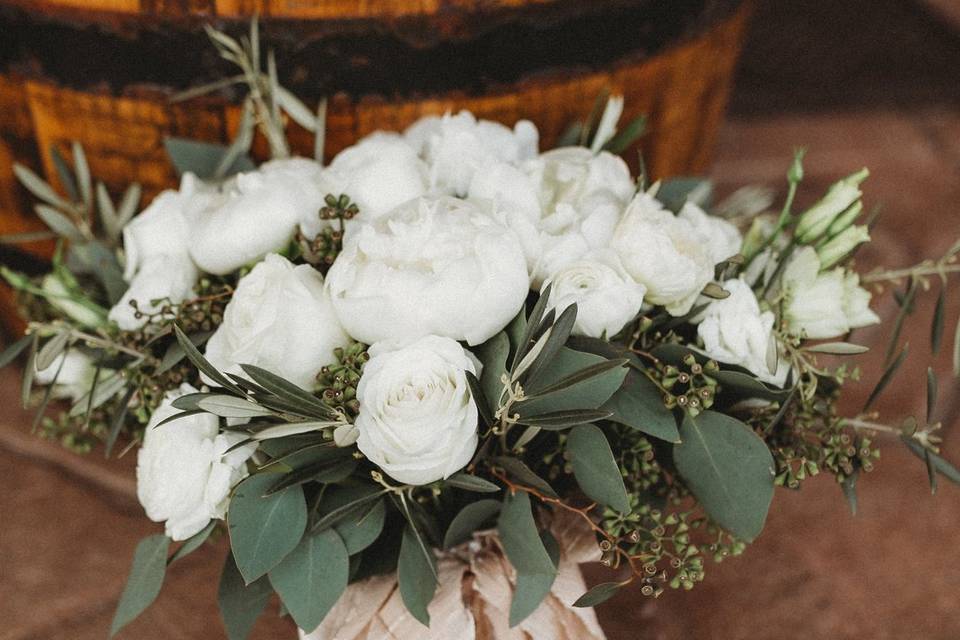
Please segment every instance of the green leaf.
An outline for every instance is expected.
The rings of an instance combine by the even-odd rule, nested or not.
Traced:
[[[474,350],[475,355],[479,359],[483,366],[479,380],[482,391],[487,400],[490,413],[495,413],[498,408],[499,402],[504,386],[500,378],[507,372],[506,365],[510,350],[510,341],[506,333],[500,332]]]
[[[384,495],[388,491],[372,485],[361,485],[353,489],[357,492],[342,504],[336,505],[325,511],[324,515],[318,519],[310,531],[319,531],[325,528],[332,527],[343,521],[364,508],[371,502]]]
[[[104,457],[109,459],[115,445],[120,432],[123,427],[128,414],[130,401],[138,390],[134,384],[127,388],[119,408],[111,418],[110,425],[104,449]]]
[[[572,606],[577,607],[594,607],[608,600],[618,593],[620,589],[624,586],[623,583],[615,582],[607,582],[596,585],[590,589],[574,602]]]
[[[431,553],[429,560],[424,554],[421,548],[421,542],[412,525],[408,523],[404,530],[399,554],[398,567],[398,574],[399,590],[404,604],[413,617],[427,627],[430,623],[430,617],[428,611],[428,606],[433,598],[437,585],[437,573],[434,560]]]
[[[642,136],[646,128],[646,115],[640,115],[634,119],[624,128],[604,144],[604,150],[617,155],[621,154]]]
[[[158,375],[164,373],[178,364],[187,356],[178,342],[172,342],[167,349],[155,374]],[[194,346],[199,347],[205,343],[213,334],[213,330],[189,335],[189,338]]]
[[[42,204],[35,204],[34,209],[36,214],[50,229],[62,237],[75,242],[84,242],[84,236],[72,221],[64,214],[50,206]]]
[[[114,372],[101,380],[95,375],[94,383],[89,392],[78,400],[70,409],[69,416],[74,417],[86,414],[101,406],[126,388],[127,380],[118,372]]]
[[[444,535],[443,546],[446,550],[469,540],[473,532],[477,530],[486,522],[499,512],[501,503],[497,500],[486,499],[467,504],[453,519]]]
[[[178,176],[188,172],[192,172],[202,179],[209,179],[215,177],[217,168],[227,153],[229,148],[223,145],[175,137],[166,137],[164,141],[164,145]],[[248,155],[241,153],[232,162],[223,177],[256,169],[255,165]]]
[[[58,356],[59,356],[66,350],[72,334],[67,330],[58,333],[48,340],[39,351],[36,357],[36,368],[41,371],[51,366]]]
[[[131,183],[125,191],[119,207],[117,211],[117,226],[120,230],[132,219],[136,212],[139,204],[142,193],[142,189],[139,183]]]
[[[197,401],[197,407],[216,416],[228,418],[247,418],[269,416],[273,413],[251,401],[233,396],[221,394],[208,394]]]
[[[80,200],[80,196],[77,190],[72,170],[55,144],[51,144],[49,148],[51,157],[60,180],[61,185],[66,192],[71,201],[76,202]]]
[[[905,344],[898,356],[889,364],[881,376],[877,384],[869,396],[861,412],[865,413],[890,382],[906,358],[909,348],[909,344]]]
[[[597,409],[619,389],[627,373],[626,359],[611,359],[562,347],[557,353],[550,365],[535,382],[531,381],[524,389],[527,399],[515,405],[518,413],[525,417],[535,416],[564,410],[583,409]]]
[[[330,418],[335,417],[335,413],[318,398],[309,392],[273,373],[257,366],[245,364],[240,367],[252,380],[284,402],[304,412],[307,417],[315,417]]]
[[[938,454],[926,448],[910,436],[901,436],[902,441],[912,453],[922,460],[928,461],[936,471],[955,484],[960,484],[960,470]]]
[[[70,249],[71,256],[75,257],[77,261],[82,263],[87,271],[99,280],[107,294],[108,299],[111,304],[118,302],[127,290],[128,284],[123,278],[123,274],[114,252],[97,240],[72,245]]]
[[[927,372],[927,422],[930,422],[935,408],[938,391],[938,384],[937,377],[932,367],[928,367]]]
[[[167,561],[168,566],[174,562],[188,555],[202,546],[209,537],[217,525],[217,520],[211,519],[209,523],[200,531],[187,539]]]
[[[201,372],[206,374],[209,378],[221,386],[234,392],[241,396],[244,395],[241,389],[220,372],[204,358],[179,326],[174,325],[174,329],[177,340],[187,357]]]
[[[931,326],[930,343],[931,341],[931,350],[933,354],[938,354],[940,347],[945,324],[945,285],[941,287],[937,300]]]
[[[619,467],[613,455],[607,439],[602,430],[594,425],[581,425],[573,428],[568,437],[566,446],[577,482],[586,495],[596,502],[610,507],[623,514],[630,513],[630,503]]]
[[[790,390],[774,388],[766,385],[751,375],[737,371],[727,369],[716,372],[713,376],[721,385],[719,393],[729,392],[747,398],[757,398],[772,401],[780,401],[788,395]]]
[[[347,587],[349,568],[349,557],[343,541],[335,531],[327,529],[314,535],[306,536],[282,562],[270,571],[269,578],[285,607],[299,627],[309,633],[317,627]]]
[[[900,337],[906,317],[914,311],[914,301],[919,285],[917,280],[911,277],[908,282],[906,292],[901,296],[898,291],[893,292],[896,298],[900,309],[894,323],[889,342],[885,353],[884,362],[886,364],[890,363],[899,342]]]
[[[856,355],[868,352],[870,347],[844,342],[832,342],[830,343],[824,343],[811,346],[804,348],[807,352],[831,354],[834,355]]]
[[[499,486],[483,478],[463,472],[458,472],[446,479],[444,483],[450,486],[469,491],[484,493],[494,493],[500,491]]]
[[[701,206],[708,205],[713,191],[713,186],[710,180],[702,177],[675,177],[662,181],[656,196],[670,211],[678,212],[688,200]]]
[[[522,343],[528,327],[525,306],[518,313],[503,331],[508,337],[510,348],[510,353],[507,360],[509,364],[515,360],[511,356],[516,353]]]
[[[229,640],[246,640],[253,628],[254,624],[265,608],[273,592],[271,585],[266,577],[260,578],[247,586],[235,563],[232,553],[227,554],[218,589],[218,602]]]
[[[510,609],[509,623],[512,628],[532,613],[539,605],[549,592],[556,577],[557,571],[542,541],[533,518],[529,496],[524,492],[518,492],[505,498],[498,521],[498,531],[504,551],[517,573],[517,583]]]
[[[357,467],[357,461],[353,459],[345,459],[339,461],[319,463],[314,465],[302,467],[281,475],[280,479],[267,490],[264,495],[268,496],[292,486],[300,485],[310,482],[325,484],[341,482],[351,475]]]
[[[89,208],[92,202],[91,176],[88,162],[82,146],[77,140],[72,143],[72,149],[74,164],[74,168],[77,179],[77,186],[79,189],[80,201]]]
[[[576,320],[577,310],[577,304],[570,304],[560,315],[550,328],[548,336],[542,349],[533,362],[520,378],[524,383],[525,387],[536,388],[539,377],[549,370],[555,357],[566,342],[570,335]]]
[[[717,412],[707,410],[695,417],[686,416],[680,428],[681,443],[674,446],[673,453],[675,465],[692,492],[710,516],[721,526],[740,538],[751,541],[762,531],[774,491],[774,462],[767,445],[748,426],[733,418]]]
[[[304,533],[307,521],[307,510],[302,488],[295,486],[267,497],[263,495],[277,479],[271,474],[260,474],[249,477],[238,485],[230,502],[227,518],[231,545],[237,565],[248,585],[275,567],[296,547]]]
[[[515,371],[517,367],[532,346],[536,334],[540,331],[542,322],[547,311],[547,306],[552,285],[548,284],[541,293],[529,316],[523,326],[522,336],[517,344],[513,345],[514,353],[511,363],[511,372]],[[519,326],[515,327],[519,332]],[[520,314],[524,312],[522,308]]]
[[[362,551],[375,542],[382,533],[386,519],[386,505],[384,500],[380,499],[372,503],[370,507],[363,510],[357,510],[336,524],[335,529],[344,541],[349,555],[353,555]]]
[[[486,396],[480,382],[473,373],[466,371],[464,373],[480,418],[483,425],[494,425],[494,414],[491,409],[492,404]]]
[[[509,476],[523,485],[533,488],[550,497],[558,497],[556,493],[548,483],[535,473],[523,462],[517,458],[506,456],[492,458],[492,460],[495,464],[503,468]]]
[[[13,362],[15,358],[29,346],[34,339],[33,335],[27,334],[6,348],[0,355],[0,368],[2,368]]]
[[[116,238],[120,235],[121,229],[118,223],[118,218],[116,209],[107,189],[103,182],[98,181],[95,188],[97,207],[101,222],[108,235],[112,238]]]
[[[45,181],[30,169],[19,163],[14,163],[13,170],[15,175],[22,185],[30,191],[35,196],[53,206],[62,209],[71,209],[70,203],[65,200]]]
[[[576,425],[611,418],[612,412],[604,410],[569,410],[554,412],[528,418],[520,417],[519,424],[536,427],[546,430],[562,430]]]
[[[30,334],[29,349],[22,376],[21,389],[21,403],[23,408],[29,408],[30,396],[36,371],[36,359],[39,339],[37,334]]]
[[[858,509],[858,499],[856,491],[856,487],[859,473],[859,469],[854,469],[853,473],[845,477],[841,484],[841,488],[848,503],[849,508],[853,516],[856,516]]]
[[[111,626],[111,638],[122,628],[141,614],[158,596],[164,580],[166,569],[166,562],[170,539],[163,535],[157,534],[143,539],[136,548],[130,573],[116,610]]]
[[[954,348],[952,356],[953,363],[953,372],[955,377],[960,377],[960,317],[958,320],[954,335]]]
[[[679,442],[680,438],[674,415],[664,404],[663,395],[654,382],[644,374],[634,369],[627,373],[623,386],[603,405],[602,409],[612,412],[610,419],[621,424],[668,442]]]

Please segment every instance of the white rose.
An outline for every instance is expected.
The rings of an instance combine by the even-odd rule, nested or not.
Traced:
[[[528,289],[528,279],[523,252],[515,236],[474,203],[443,196],[411,200],[376,221],[362,223],[349,238],[327,276],[327,284],[336,312],[347,332],[356,339],[369,344],[388,339],[410,340],[432,334],[478,344],[490,338],[510,322],[523,305]]]
[[[177,304],[190,297],[199,275],[199,271],[189,256],[170,256],[160,255],[149,258],[141,265],[125,293],[109,313],[108,318],[117,324],[120,329],[131,331],[141,328],[148,320],[147,315],[157,313],[166,303]],[[136,301],[136,309],[131,303]]]
[[[35,383],[45,386],[55,384],[50,395],[55,398],[66,398],[77,402],[90,391],[96,369],[90,357],[74,348],[61,354],[47,367],[41,370],[35,370]],[[102,380],[112,373],[104,369],[100,374]]]
[[[477,447],[478,413],[464,372],[478,373],[478,365],[455,340],[436,336],[426,336],[404,347],[389,343],[374,344],[369,350],[369,358],[357,388],[360,411],[355,423],[359,433],[357,444],[360,451],[398,482],[414,485],[422,485],[446,478],[469,463]]]
[[[770,341],[775,339],[773,335],[774,315],[771,311],[762,312],[753,291],[747,283],[740,279],[730,279],[722,285],[731,294],[723,300],[713,300],[705,310],[697,328],[698,334],[703,343],[703,352],[718,362],[740,366],[755,374],[761,380],[782,387],[789,367],[781,361],[774,373],[767,366],[767,357]]]
[[[697,239],[709,252],[711,261],[715,265],[737,254],[740,250],[743,243],[742,237],[738,229],[731,223],[717,216],[709,215],[693,202],[686,202],[676,217],[689,223]]]
[[[188,385],[182,385],[180,391],[168,393],[163,402],[154,412],[144,432],[144,439],[137,458],[137,495],[149,518],[156,522],[165,522],[165,534],[175,541],[184,540],[201,531],[213,518],[222,519],[226,514],[231,488],[248,475],[245,463],[257,447],[252,443],[227,452],[233,446],[245,438],[239,434],[218,434],[218,417],[205,413],[184,417],[157,427],[159,422],[181,411],[170,404],[176,397],[197,391]]]
[[[292,239],[298,223],[317,213],[323,205],[324,196],[320,184],[322,170],[319,164],[303,158],[291,158],[268,162],[255,171],[237,174],[207,206],[191,215],[193,229],[189,248],[191,257],[202,270],[212,274],[225,275],[269,253],[284,249]]]
[[[526,120],[517,121],[512,130],[499,123],[485,120],[477,120],[469,111],[462,111],[455,115],[448,113],[442,117],[430,116],[423,118],[412,125],[404,132],[404,137],[428,164],[432,190],[444,194],[462,196],[467,194],[474,173],[486,164],[501,161],[516,165],[537,155],[539,135],[534,124]]]
[[[814,249],[810,247],[803,247],[796,252],[785,267],[782,280],[785,297],[784,317],[790,334],[813,339],[826,339],[843,335],[851,329],[865,326],[879,322],[879,317],[869,309],[870,294],[859,286],[858,277],[854,274],[847,274],[840,268],[820,273],[821,264]]]
[[[575,302],[578,307],[573,333],[597,338],[614,336],[639,312],[646,289],[643,285],[636,282],[625,272],[616,254],[609,249],[590,253],[553,274],[543,285],[552,284],[548,308],[555,308],[558,314]]]
[[[663,305],[670,314],[677,316],[687,313],[704,287],[713,278],[714,264],[709,248],[702,243],[695,229],[687,220],[676,217],[648,193],[639,193],[630,204],[614,233],[612,245],[619,255],[627,272],[636,280],[647,287],[646,302],[658,305]]]
[[[241,279],[224,312],[223,322],[207,343],[205,356],[220,371],[241,374],[240,364],[251,364],[268,370],[304,388],[310,388],[321,368],[335,361],[334,348],[347,346],[349,340],[334,313],[321,274],[308,265],[295,266],[282,256],[270,254]]]
[[[424,194],[427,188],[427,168],[414,149],[398,134],[377,132],[366,137],[356,144],[340,152],[323,171],[320,180],[320,190],[325,194],[339,195],[346,194],[355,203],[364,219],[373,219],[389,211],[404,202]],[[300,220],[301,231],[308,237],[315,237],[328,222],[319,220],[318,211],[310,211]]]

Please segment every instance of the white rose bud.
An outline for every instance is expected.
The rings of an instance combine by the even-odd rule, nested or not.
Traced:
[[[733,224],[719,217],[708,214],[695,204],[691,202],[686,202],[676,217],[689,223],[698,239],[707,249],[714,265],[724,261],[739,253],[743,242],[740,232]]]
[[[357,388],[360,411],[355,423],[360,435],[357,444],[360,451],[397,482],[414,485],[422,485],[446,478],[469,463],[477,447],[478,412],[464,372],[478,375],[479,366],[455,340],[436,336],[426,336],[404,347],[388,343],[374,344],[369,350],[369,358]]]
[[[697,329],[699,336],[703,343],[703,352],[716,361],[742,367],[750,371],[763,381],[782,387],[789,369],[781,360],[775,372],[771,372],[767,365],[767,357],[770,341],[775,339],[773,335],[774,314],[769,311],[761,312],[758,302],[750,286],[740,278],[725,281],[722,286],[731,294],[723,300],[713,300],[704,311]]]
[[[349,238],[327,276],[327,284],[337,315],[348,333],[356,339],[369,344],[388,339],[410,340],[433,334],[466,341],[472,345],[482,343],[506,326],[522,307],[528,291],[528,277],[523,253],[516,236],[473,203],[443,196],[420,198],[406,203],[375,221],[362,223]]]
[[[578,309],[573,334],[598,338],[615,336],[639,312],[646,289],[643,285],[636,282],[625,272],[616,253],[611,250],[600,250],[588,254],[557,272],[543,284],[552,285],[547,308],[555,308],[558,315],[572,304],[577,304]]]
[[[613,235],[612,246],[618,253],[626,270],[634,279],[647,287],[646,302],[664,306],[671,315],[680,316],[687,313],[706,284],[712,280],[715,265],[709,248],[703,244],[695,228],[686,220],[678,218],[664,208],[661,203],[647,193],[639,193],[630,204]]]
[[[317,213],[324,203],[320,185],[322,169],[318,163],[302,158],[291,158],[268,162],[255,171],[237,174],[206,207],[192,214],[194,228],[190,243],[190,253],[196,263],[203,271],[218,275],[225,275],[269,253],[283,250],[292,239],[297,225],[301,220]]]
[[[251,364],[268,370],[304,388],[310,388],[321,368],[335,361],[334,348],[347,346],[349,339],[335,315],[321,274],[308,265],[295,266],[282,256],[270,254],[240,281],[224,313],[223,322],[207,343],[205,355],[211,364],[223,372],[242,374],[241,364]]]
[[[539,135],[535,126],[527,120],[519,120],[512,130],[499,123],[485,120],[477,120],[469,111],[462,111],[455,115],[448,113],[442,117],[430,116],[423,118],[412,125],[405,131],[404,137],[428,164],[431,187],[433,191],[450,195],[465,196],[475,172],[486,164],[501,161],[517,165],[526,160],[536,157],[538,151]]]
[[[71,349],[57,356],[49,366],[41,370],[35,370],[35,383],[45,386],[55,384],[50,394],[54,398],[63,398],[78,401],[90,391],[96,370],[91,358],[82,352],[75,349]],[[111,371],[101,370],[101,380],[112,374]]]
[[[165,522],[165,534],[175,541],[185,540],[203,529],[211,519],[225,518],[231,489],[248,475],[245,464],[257,447],[254,443],[239,447],[228,453],[228,449],[244,439],[241,434],[218,434],[218,417],[202,413],[181,418],[157,427],[161,421],[180,412],[170,404],[176,397],[197,391],[188,385],[182,385],[180,391],[168,393],[161,405],[155,410],[144,432],[144,440],[137,457],[137,495],[149,518],[156,522]]]
[[[838,181],[829,188],[825,196],[801,215],[795,231],[796,239],[801,243],[807,243],[816,239],[828,230],[836,219],[859,200],[862,195],[859,185],[868,177],[869,171],[865,168]]]

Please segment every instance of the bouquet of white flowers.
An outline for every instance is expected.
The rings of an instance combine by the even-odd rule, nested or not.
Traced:
[[[509,561],[501,586],[509,605],[485,609],[492,629],[522,624],[552,593],[562,607],[591,607],[635,581],[648,596],[702,581],[706,559],[738,554],[761,532],[776,487],[797,488],[807,476],[830,472],[855,505],[855,482],[878,458],[874,434],[893,433],[936,473],[958,482],[960,473],[937,454],[935,424],[880,424],[869,408],[905,358],[898,332],[917,292],[956,271],[960,242],[942,259],[899,271],[858,275],[851,258],[870,233],[861,221],[863,169],[835,183],[813,207],[795,213],[792,202],[803,177],[801,152],[788,170],[788,196],[778,214],[767,213],[769,198],[740,194],[708,213],[709,184],[687,179],[648,183],[614,153],[640,132],[635,123],[616,133],[622,102],[613,98],[558,148],[541,153],[534,124],[479,121],[467,112],[422,118],[402,133],[377,132],[340,153],[328,164],[290,156],[282,131],[286,116],[317,132],[322,156],[322,119],[254,67],[241,135],[230,149],[173,139],[167,145],[182,174],[180,188],[161,193],[138,216],[135,187],[117,208],[101,183],[94,188],[81,148],[76,147],[72,172],[60,161],[70,193],[63,197],[24,167],[18,176],[43,202],[36,211],[62,239],[50,274],[36,279],[4,269],[4,278],[22,293],[30,321],[27,335],[0,356],[4,364],[27,351],[24,402],[35,385],[46,386],[37,423],[81,447],[96,437],[138,445],[137,492],[148,517],[165,530],[142,541],[114,621],[114,633],[147,607],[160,590],[167,565],[194,551],[223,526],[230,543],[219,596],[230,638],[244,638],[273,591],[301,630],[335,638],[348,615],[329,616],[351,583],[373,589],[388,575],[413,620],[430,626],[434,595],[462,613],[459,559],[492,547]],[[846,361],[867,349],[848,340],[851,330],[880,322],[864,283],[906,281],[885,370],[862,413],[843,417],[835,410],[844,382],[857,372]],[[576,529],[613,573],[612,579],[562,603],[555,584]],[[260,125],[276,158],[256,168],[245,155]],[[219,48],[249,66],[249,48],[214,32]],[[56,419],[42,416],[50,398],[70,398],[73,406]],[[944,325],[942,292],[931,338],[938,349]],[[455,618],[472,630],[479,612]],[[928,379],[932,404],[937,379]]]

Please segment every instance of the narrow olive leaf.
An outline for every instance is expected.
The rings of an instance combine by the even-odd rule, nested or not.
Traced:
[[[86,415],[103,405],[125,389],[128,381],[117,371],[104,377],[96,376],[90,391],[74,404],[68,413],[72,417]]]
[[[474,352],[476,356],[483,365],[479,379],[482,392],[487,401],[488,412],[492,414],[497,410],[504,387],[502,380],[503,375],[507,373],[507,362],[511,346],[509,338],[506,333],[500,332],[479,346]]]
[[[178,325],[174,325],[174,329],[177,340],[187,357],[199,370],[219,385],[240,395],[244,395],[242,391],[236,384],[231,381],[206,360]]]
[[[928,449],[924,449],[924,463],[925,461],[928,476],[928,480],[931,491],[931,495],[935,495],[937,490],[937,472],[932,459],[931,453]]]
[[[36,371],[36,358],[38,346],[38,338],[37,334],[31,334],[30,338],[28,355],[24,367],[21,385],[21,403],[23,408],[29,408],[30,396]]]
[[[168,371],[184,359],[187,356],[178,342],[173,342],[169,346],[164,354],[159,367],[156,371],[156,376]],[[211,330],[206,332],[200,332],[189,336],[191,343],[198,347],[202,345],[214,334]]]
[[[522,379],[529,385],[535,384],[537,379],[549,366],[553,359],[569,338],[576,320],[577,307],[575,303],[568,306],[560,315],[551,328],[550,334],[536,359],[524,373]]]
[[[511,627],[515,626],[535,610],[550,591],[557,574],[557,570],[546,549],[536,527],[528,494],[524,492],[518,492],[505,498],[498,521],[497,527],[503,549],[517,573],[517,581],[509,615],[509,623]]]
[[[240,367],[252,380],[282,400],[292,405],[301,407],[305,410],[309,410],[324,417],[332,417],[336,414],[318,398],[307,391],[271,372],[254,365],[245,364]]]
[[[619,388],[626,374],[627,359],[603,360],[579,370],[551,384],[530,392],[538,396],[543,396],[555,392],[563,391],[616,369],[616,373],[612,378],[617,381],[614,389]],[[596,406],[602,404],[609,396],[598,401]]]
[[[501,504],[498,500],[484,499],[466,505],[453,519],[444,536],[443,547],[449,549],[465,542],[471,538],[472,534],[499,512]]]
[[[326,130],[327,108],[327,98],[322,98],[318,105],[316,117],[316,129],[314,139],[314,159],[322,165],[324,157]]]
[[[264,497],[278,493],[289,487],[302,485],[308,482],[329,483],[341,482],[352,474],[357,464],[356,460],[347,459],[339,461],[318,463],[299,468],[283,474],[279,474],[279,479],[265,491]]]
[[[91,176],[88,162],[82,146],[77,140],[72,143],[72,151],[74,163],[74,170],[76,175],[80,198],[81,202],[89,209],[92,203],[92,197]]]
[[[311,110],[298,98],[288,90],[278,85],[276,88],[276,96],[279,106],[299,125],[308,131],[312,132],[316,132],[318,123],[316,118]]]
[[[897,347],[906,317],[913,312],[913,302],[919,286],[917,280],[911,278],[907,289],[905,293],[899,301],[900,309],[897,316],[891,333],[891,337],[885,352],[884,363],[889,365]]]
[[[158,596],[164,580],[166,569],[166,562],[170,539],[163,535],[157,534],[143,539],[138,545],[134,554],[133,565],[113,618],[110,635],[114,636],[118,631],[141,614]]]
[[[346,547],[336,531],[328,529],[317,534],[305,537],[292,552],[269,573],[269,580],[280,597],[283,604],[299,628],[309,633],[316,629],[347,587],[349,570],[349,558]]]
[[[217,520],[211,519],[209,523],[200,531],[187,539],[167,561],[168,566],[174,562],[185,557],[202,546],[211,535],[217,524]]]
[[[604,145],[604,149],[616,155],[621,154],[642,136],[646,128],[646,115],[640,115],[631,121],[619,132]]]
[[[938,392],[938,383],[936,374],[932,367],[928,367],[926,376],[927,378],[927,410],[926,414],[928,423],[931,422],[936,403]]]
[[[218,602],[228,640],[246,640],[251,632],[256,621],[265,608],[273,592],[267,577],[260,578],[247,586],[237,567],[232,554],[228,552],[226,558],[218,589]]]
[[[117,221],[117,215],[115,207],[106,187],[102,182],[98,181],[95,190],[96,195],[97,209],[102,223],[109,236],[112,238],[118,237],[120,230]]]
[[[217,179],[222,179],[232,174],[238,164],[243,164],[243,159],[248,153],[252,145],[255,132],[255,115],[251,100],[247,99],[244,103],[241,117],[236,137],[226,150],[215,167],[212,178]]]
[[[562,411],[599,409],[621,387],[628,372],[625,359],[606,360],[604,357],[563,347],[558,351],[549,368],[536,381],[525,388],[526,398],[515,405],[516,411],[524,418]]]
[[[513,359],[511,363],[511,371],[515,371],[519,363],[532,345],[533,339],[538,330],[546,312],[550,294],[552,288],[552,284],[547,284],[530,313],[520,342],[515,346],[515,351]]]
[[[40,406],[37,409],[33,418],[30,431],[32,433],[36,433],[37,428],[45,415],[48,406],[66,361],[66,356],[59,363],[53,376],[46,385]]]
[[[7,366],[9,364],[33,342],[35,336],[27,334],[6,348],[0,355],[0,368]]]
[[[859,473],[859,469],[854,469],[853,474],[847,475],[841,483],[841,487],[851,512],[851,515],[856,516],[858,511],[858,497],[856,491],[856,487]]]
[[[465,373],[469,388],[480,417],[484,425],[494,425],[494,416],[491,410],[491,405],[483,390],[481,383],[472,372],[466,371]]]
[[[404,604],[413,617],[426,627],[431,623],[428,607],[433,598],[438,583],[435,562],[430,552],[430,558],[425,557],[422,551],[419,536],[412,524],[408,523],[403,532],[397,567],[399,590]]]
[[[227,418],[249,418],[273,415],[271,411],[260,406],[251,401],[233,396],[220,394],[207,395],[199,400],[197,404],[200,409],[217,416]]]
[[[774,492],[774,461],[766,443],[745,424],[725,414],[708,410],[694,417],[687,415],[680,427],[681,443],[673,447],[674,464],[693,494],[712,518],[722,527],[740,538],[751,541],[762,531]]]
[[[573,603],[572,606],[577,607],[594,607],[608,600],[618,593],[620,589],[624,586],[624,583],[616,582],[605,582],[597,585],[591,588]]]
[[[532,417],[522,417],[517,423],[529,426],[534,426],[546,430],[561,430],[581,424],[598,421],[612,417],[613,412],[605,410],[568,410],[548,413]]]
[[[887,367],[880,378],[877,384],[869,396],[861,412],[866,412],[873,403],[880,395],[890,382],[898,370],[905,360],[909,350],[909,344],[905,344],[899,354]]]
[[[120,205],[117,210],[117,227],[120,231],[134,216],[138,207],[142,193],[142,189],[139,183],[131,183],[123,194]]]
[[[960,484],[960,471],[955,466],[939,455],[923,446],[913,438],[908,436],[901,436],[901,440],[913,454],[922,460],[926,461],[928,457],[934,469],[955,484]]]
[[[960,377],[960,317],[958,320],[954,335],[954,340],[953,363],[953,372],[955,377]]]
[[[71,336],[70,331],[63,331],[56,334],[47,341],[39,351],[36,358],[36,368],[41,371],[51,366],[58,356],[60,356],[65,351],[69,344]]]
[[[109,458],[112,453],[120,432],[124,425],[128,414],[130,402],[137,391],[137,386],[131,385],[127,389],[121,402],[119,408],[111,418],[108,434],[105,444],[104,457]]]
[[[937,354],[940,348],[945,324],[945,287],[942,285],[937,300],[932,320],[930,336],[931,350],[933,354]]]
[[[778,410],[774,417],[764,429],[764,432],[769,434],[778,426],[783,419],[789,407],[792,403],[800,388],[800,384],[795,384],[790,390],[790,391],[786,398],[781,402]]]
[[[556,141],[555,148],[574,146],[578,146],[579,140],[581,136],[583,128],[583,123],[578,121],[570,124],[564,131]]]
[[[469,491],[481,493],[493,493],[501,491],[499,486],[487,480],[474,475],[462,472],[458,472],[446,479],[444,483],[450,486]]]
[[[609,89],[605,88],[600,91],[595,99],[592,109],[583,125],[579,142],[579,146],[588,146],[593,136],[608,102],[610,94]]]
[[[606,437],[601,429],[593,425],[581,425],[573,428],[568,437],[566,446],[577,482],[586,495],[593,500],[625,514],[630,512],[630,503],[619,467],[614,457]]]
[[[0,235],[0,245],[28,243],[56,239],[59,235],[51,231],[33,231],[29,232],[25,232]]]
[[[36,204],[34,208],[37,215],[49,228],[60,236],[67,239],[81,243],[84,239],[83,235],[73,222],[65,215],[57,210],[45,204]]]
[[[291,436],[314,432],[338,426],[342,423],[327,421],[306,421],[304,422],[297,422],[285,423],[267,427],[256,432],[253,436],[255,440],[260,441],[278,438],[283,438]]]
[[[49,148],[51,157],[60,180],[61,185],[66,192],[71,201],[76,202],[80,200],[80,196],[77,190],[73,172],[55,144],[51,144]]]
[[[64,199],[45,181],[30,169],[19,163],[14,163],[13,170],[15,175],[22,185],[30,191],[34,196],[55,207],[68,210],[71,209],[71,204]]]
[[[546,496],[554,498],[558,497],[555,491],[548,483],[535,473],[523,462],[516,458],[504,456],[493,458],[493,462],[504,469],[508,475],[521,484],[535,489]]]
[[[869,351],[869,347],[850,343],[840,342],[833,342],[829,343],[819,344],[804,348],[807,352],[831,354],[832,355],[855,355],[865,353]]]
[[[239,484],[230,502],[227,520],[233,554],[245,582],[249,584],[267,573],[283,560],[299,543],[307,524],[307,509],[303,492],[300,486],[291,487],[279,493],[266,497],[262,496],[276,480],[272,474],[260,474],[249,477]]]
[[[219,144],[174,137],[165,137],[164,146],[171,163],[179,176],[191,172],[203,179],[213,179],[218,167],[225,157],[229,148]],[[232,161],[224,175],[231,175],[235,173],[252,170],[257,167],[252,160],[241,150]],[[124,211],[121,205],[120,212]]]

